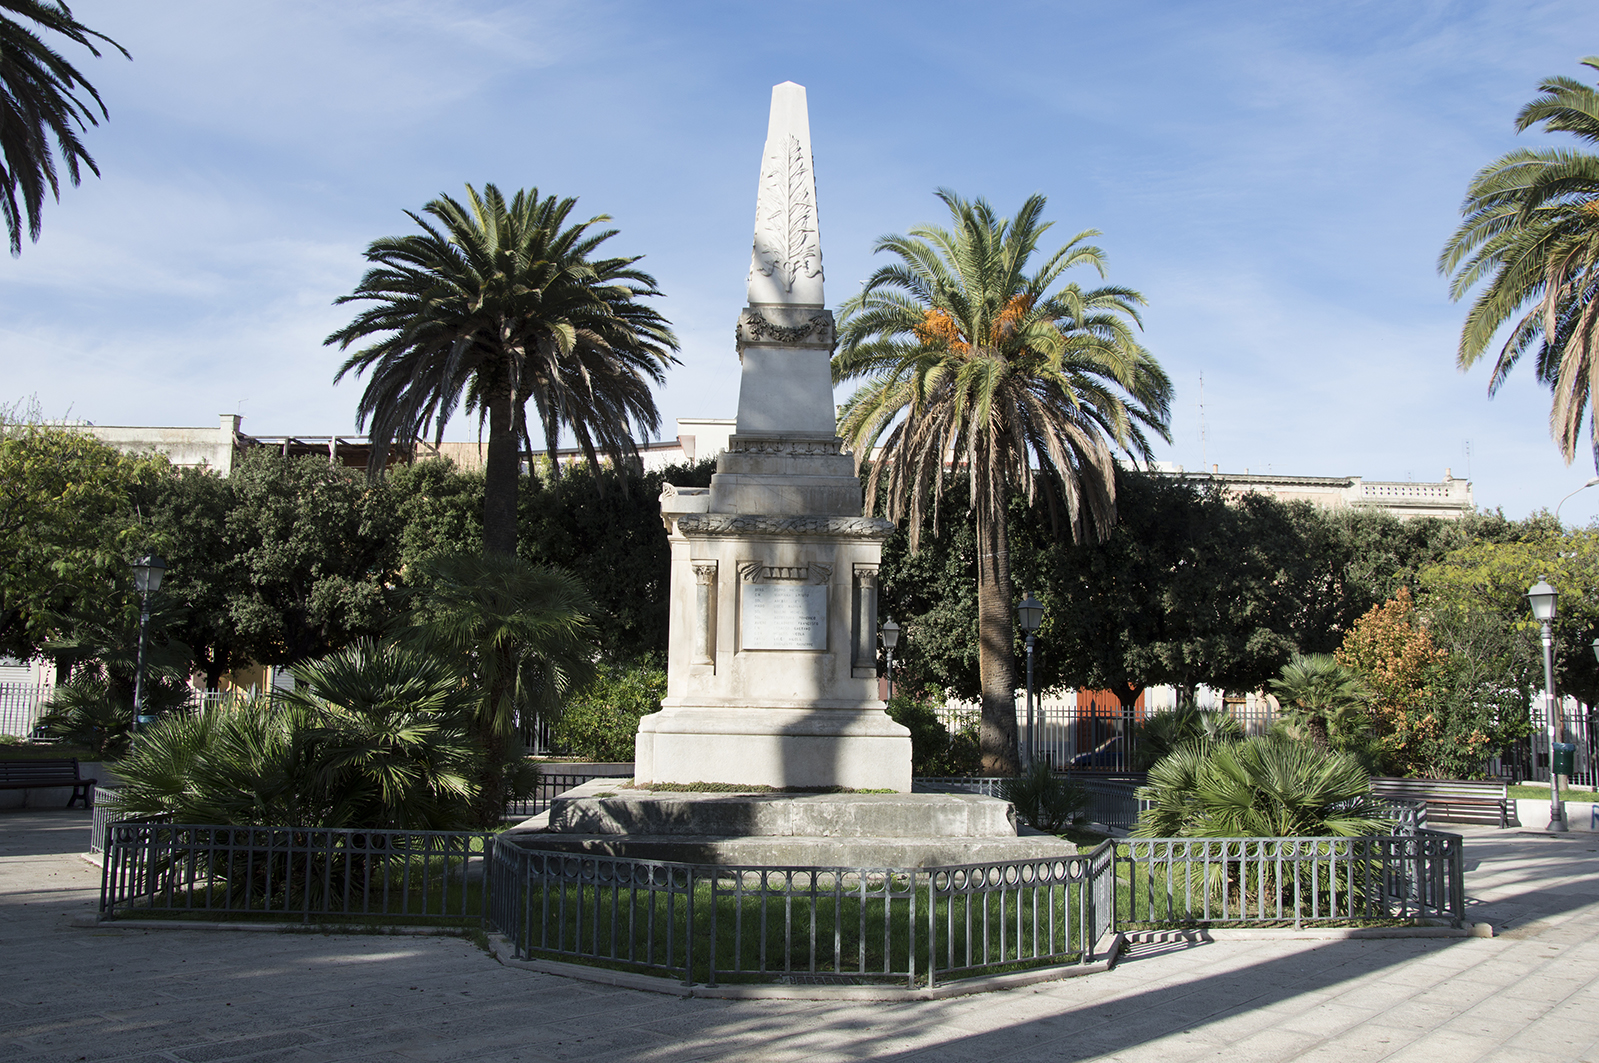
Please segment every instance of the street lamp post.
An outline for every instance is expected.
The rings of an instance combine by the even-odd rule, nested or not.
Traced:
[[[1022,760],[1024,769],[1031,769],[1035,746],[1034,661],[1035,632],[1041,624],[1044,609],[1041,603],[1028,594],[1017,606],[1019,622],[1026,633],[1026,694],[1027,740]]]
[[[134,701],[134,732],[151,722],[154,718],[144,714],[143,687],[145,650],[150,609],[150,597],[159,590],[167,566],[161,559],[153,555],[146,555],[132,564],[135,585],[141,596],[141,610],[136,665]]]
[[[1556,745],[1559,741],[1560,731],[1554,692],[1552,623],[1557,614],[1558,593],[1544,578],[1529,589],[1526,596],[1536,619],[1540,622],[1544,658],[1546,709],[1549,728],[1550,808],[1550,821],[1547,829],[1552,832],[1566,832],[1568,828],[1560,798],[1558,776],[1555,767]]]
[[[1584,490],[1599,484],[1599,475],[1590,479],[1583,485],[1565,496],[1557,505],[1555,513],[1555,518],[1558,525],[1559,519],[1559,512],[1565,501]]]
[[[893,671],[894,651],[899,639],[901,628],[890,616],[881,627],[881,632],[886,655],[886,671],[888,690],[888,700],[892,701],[894,694],[894,684]]]

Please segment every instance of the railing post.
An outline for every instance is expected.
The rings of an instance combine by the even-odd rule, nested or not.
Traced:
[[[695,870],[691,865],[686,872],[687,892],[685,904],[686,921],[685,932],[685,962],[684,985],[690,988],[693,984],[693,960],[695,928],[694,907],[695,891]]]

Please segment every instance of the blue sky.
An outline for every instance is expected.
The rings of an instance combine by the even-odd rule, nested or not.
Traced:
[[[1507,149],[1542,138],[1512,135],[1513,115],[1548,74],[1595,77],[1578,60],[1599,50],[1599,6],[1578,2],[1176,3],[568,3],[75,0],[74,13],[134,54],[83,62],[113,115],[87,138],[103,172],[47,208],[42,241],[0,264],[0,399],[37,396],[46,413],[107,423],[204,424],[237,409],[258,435],[352,433],[360,383],[331,384],[340,357],[320,341],[353,313],[331,304],[358,282],[368,241],[408,230],[403,212],[468,182],[580,196],[579,211],[614,216],[614,251],[645,254],[684,349],[659,400],[669,430],[675,416],[733,416],[738,378],[731,334],[742,300],[770,85],[792,79],[808,87],[829,301],[845,300],[872,268],[872,240],[941,216],[932,190],[943,185],[1010,211],[1032,192],[1046,194],[1059,241],[1097,227],[1113,280],[1147,296],[1145,341],[1177,384],[1171,441],[1157,456],[1193,468],[1436,481],[1447,467],[1474,480],[1478,504],[1518,516],[1555,504],[1594,473],[1589,453],[1567,468],[1546,433],[1548,398],[1522,370],[1489,402],[1485,366],[1462,376],[1453,364],[1460,317],[1434,267],[1472,173]],[[1599,487],[1567,501],[1561,515],[1583,523],[1599,512]],[[464,418],[448,435],[472,437]]]

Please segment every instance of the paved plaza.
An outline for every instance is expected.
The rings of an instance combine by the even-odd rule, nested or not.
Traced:
[[[89,816],[82,812],[0,811],[0,1061],[159,1061],[503,1060],[662,1061],[720,1060],[1109,1061],[1339,1061],[1599,1061],[1599,839],[1464,827],[1471,918],[1495,925],[1493,939],[1257,940],[1138,946],[1110,973],[949,1000],[884,1004],[811,1001],[689,999],[589,984],[508,966],[464,939],[74,926],[94,910],[100,873],[78,855],[88,846]]]

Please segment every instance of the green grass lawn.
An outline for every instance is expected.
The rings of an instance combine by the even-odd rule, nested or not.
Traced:
[[[1513,799],[1536,799],[1547,800],[1551,794],[1548,784],[1521,784],[1508,787],[1508,796]],[[1562,801],[1591,802],[1599,801],[1599,795],[1591,791],[1569,789],[1563,786],[1560,790]]]
[[[941,977],[994,973],[1069,962],[1079,956],[1081,903],[1074,888],[1061,886],[1030,887],[978,895],[930,896],[924,877],[916,890],[914,915],[907,881],[869,882],[866,894],[823,888],[786,893],[747,882],[743,892],[730,891],[731,881],[694,884],[691,963],[689,891],[686,883],[673,891],[567,884],[531,888],[526,900],[530,931],[523,945],[531,955],[678,977],[690,966],[694,982],[711,981],[727,982],[768,982],[778,979],[863,983],[906,982],[913,965],[920,983],[934,958]]]

